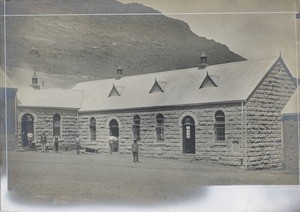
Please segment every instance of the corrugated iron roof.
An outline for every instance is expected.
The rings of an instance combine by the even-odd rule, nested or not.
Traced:
[[[300,88],[298,88],[293,94],[284,108],[281,113],[284,114],[300,114],[299,102],[300,100]]]
[[[276,59],[281,61],[281,57],[272,59],[253,61],[244,61],[208,66],[200,71],[197,67],[193,68],[169,71],[153,73],[124,77],[118,80],[114,78],[109,79],[85,82],[79,83],[72,88],[75,90],[82,90],[84,93],[82,104],[80,111],[114,110],[123,109],[151,107],[185,105],[223,102],[242,101],[246,100],[265,75],[276,61]],[[207,87],[198,89],[207,75],[208,74],[218,78],[217,87]],[[155,80],[166,82],[166,86],[163,92],[157,92],[149,94],[149,92],[153,86]],[[121,95],[108,97],[113,85],[125,88]]]
[[[78,109],[81,107],[81,103],[83,94],[83,91],[79,91],[68,89],[51,88],[43,87],[39,88],[27,87],[18,87],[17,96],[18,102],[18,106],[31,107],[64,108],[69,108]]]

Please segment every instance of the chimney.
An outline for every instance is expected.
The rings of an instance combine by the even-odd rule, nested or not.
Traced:
[[[34,73],[32,77],[32,82],[31,86],[34,88],[35,88],[39,89],[40,87],[38,84],[38,80],[35,70]]]
[[[200,57],[200,62],[198,66],[198,69],[203,69],[208,65],[207,62],[207,57],[205,53],[206,52],[202,52],[201,56]]]
[[[117,68],[117,74],[116,79],[120,79],[123,75],[123,72],[122,74],[123,70],[121,66],[120,64]]]

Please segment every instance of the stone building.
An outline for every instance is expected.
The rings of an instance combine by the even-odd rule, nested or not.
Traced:
[[[300,93],[300,89],[298,88],[294,93],[284,108],[282,112],[282,116],[283,150],[283,167],[286,169],[295,169],[299,170],[299,145],[300,139],[299,141],[300,129],[300,112],[299,107]]]
[[[17,119],[18,131],[18,147],[28,147],[27,135],[28,131],[32,131],[34,138],[37,142],[37,147],[41,146],[37,139],[39,134],[40,136],[43,132],[46,135],[50,144],[54,135],[57,133],[62,140],[61,146],[66,146],[74,141],[74,137],[77,135],[78,129],[78,111],[80,107],[83,93],[80,91],[75,91],[68,89],[50,88],[38,85],[38,77],[34,74],[32,81],[32,85],[28,87],[18,87],[18,115]]]
[[[139,139],[141,155],[165,158],[177,158],[188,157],[228,165],[240,166],[249,169],[282,168],[282,146],[280,113],[297,87],[295,81],[281,57],[269,60],[246,61],[207,66],[206,57],[203,53],[199,67],[132,76],[123,76],[123,70],[118,66],[116,78],[78,83],[70,90],[58,90],[40,87],[19,88],[18,95],[20,99],[18,120],[19,146],[26,145],[22,139],[22,134],[29,125],[36,134],[46,130],[49,137],[53,136],[56,127],[60,127],[60,134],[65,143],[72,143],[77,132],[81,135],[83,146],[96,149],[100,152],[108,152],[108,137],[112,135],[119,138],[119,153],[130,153],[131,144],[134,138]],[[28,114],[31,121],[28,126]]]

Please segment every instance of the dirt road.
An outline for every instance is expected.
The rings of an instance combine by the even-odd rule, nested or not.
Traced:
[[[245,171],[235,167],[229,167],[198,161],[159,159],[141,157],[141,163],[133,163],[131,155],[109,154],[86,154],[76,155],[75,152],[62,152],[58,154],[52,153],[30,152],[9,152],[8,157],[9,164],[8,179],[9,192],[16,201],[38,203],[44,203],[57,205],[87,203],[95,201],[99,203],[112,204],[136,204],[145,205],[158,204],[173,201],[181,201],[191,198],[197,193],[205,192],[205,186],[210,185],[279,185],[298,184],[298,173],[292,173],[278,170],[274,171],[267,170],[261,171]]]

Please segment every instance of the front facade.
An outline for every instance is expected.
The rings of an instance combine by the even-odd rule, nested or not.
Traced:
[[[65,106],[62,101],[60,107],[40,105],[40,100],[33,104],[20,101],[19,108],[18,124],[19,146],[26,146],[23,136],[29,129],[33,130],[35,135],[45,131],[51,139],[57,130],[61,137],[66,146],[72,144],[78,132],[82,140],[83,146],[97,149],[101,153],[108,152],[108,136],[116,136],[119,141],[118,153],[130,153],[134,137],[139,141],[141,154],[146,156],[166,158],[177,158],[188,157],[226,165],[232,165],[251,169],[282,168],[282,146],[280,113],[290,97],[296,88],[294,80],[280,56],[277,60],[247,61],[217,65],[191,69],[180,70],[126,77],[120,76],[121,71],[118,67],[119,77],[111,79],[79,83],[70,91],[81,100]],[[30,88],[38,93],[46,89],[40,88]]]

